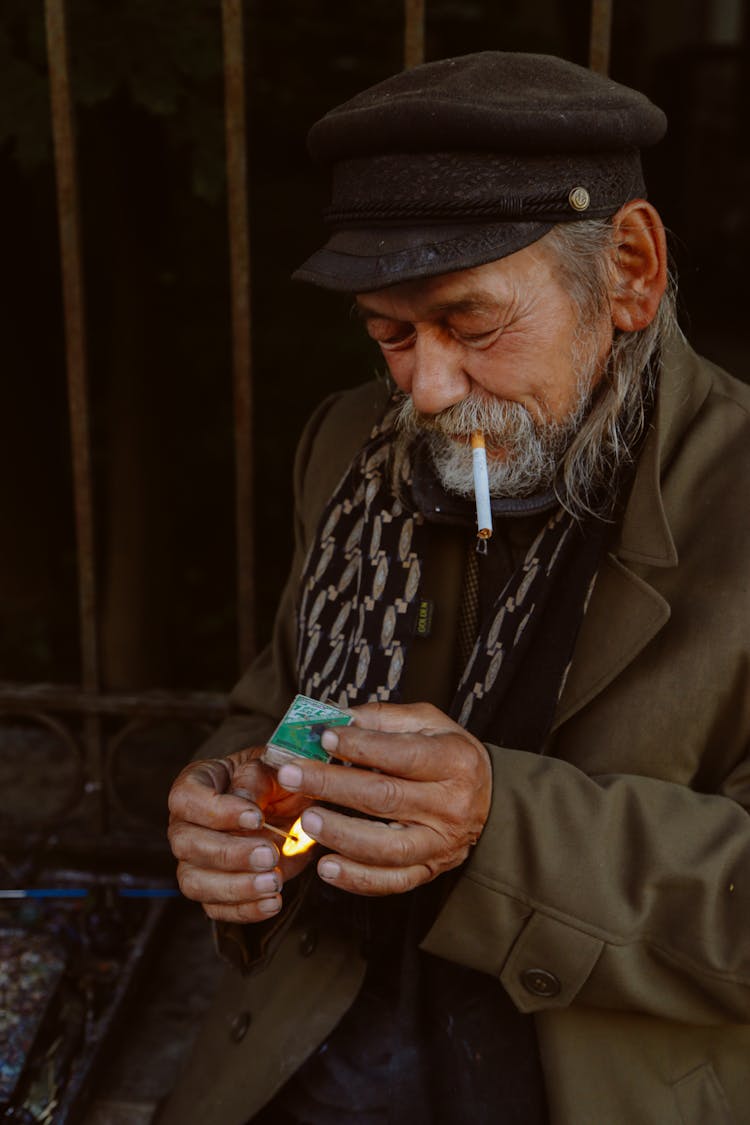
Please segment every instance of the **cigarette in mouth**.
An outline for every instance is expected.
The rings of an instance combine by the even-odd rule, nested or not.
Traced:
[[[477,535],[480,540],[490,539],[493,530],[486,454],[485,439],[482,430],[474,430],[471,439],[473,462],[473,472],[477,521]]]

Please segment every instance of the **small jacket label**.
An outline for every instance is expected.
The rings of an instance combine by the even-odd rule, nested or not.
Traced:
[[[431,634],[434,609],[434,603],[430,600],[420,600],[418,604],[418,608],[416,628],[416,636],[421,637],[427,637]]]

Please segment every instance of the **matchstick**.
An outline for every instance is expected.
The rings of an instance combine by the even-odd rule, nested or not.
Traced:
[[[292,838],[292,833],[284,831],[264,821],[262,827],[288,840]]]

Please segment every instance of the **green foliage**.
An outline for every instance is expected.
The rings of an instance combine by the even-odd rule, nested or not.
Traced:
[[[13,145],[16,159],[24,169],[33,169],[48,160],[51,152],[51,140],[44,46],[39,37],[40,26],[32,5],[18,0],[9,0],[0,11],[0,146]]]
[[[188,156],[194,195],[212,203],[220,197],[224,187],[223,64],[220,0],[66,0],[74,103],[84,112],[122,97],[161,123],[167,147]],[[251,112],[263,135],[273,121],[271,144],[290,133],[301,136],[314,118],[342,99],[399,68],[403,56],[403,0],[248,0],[244,3],[249,72],[252,85]],[[43,0],[3,0],[0,9],[0,148],[7,147],[26,174],[51,160],[51,142]],[[538,0],[532,7],[515,0],[505,7],[453,0],[433,0],[428,4],[427,57],[493,46],[552,49],[559,30],[559,0]]]
[[[189,151],[194,194],[215,201],[223,188],[223,64],[219,0],[182,0],[178,7],[170,0],[69,0],[67,7],[73,95],[77,106],[90,108],[119,96],[164,122],[166,139],[172,147]],[[8,144],[23,171],[30,171],[50,159],[51,151],[43,0],[4,0],[0,15],[0,146]]]

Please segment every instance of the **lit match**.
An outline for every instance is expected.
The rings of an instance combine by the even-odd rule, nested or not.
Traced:
[[[471,441],[473,460],[473,472],[477,520],[477,535],[480,540],[486,540],[490,538],[493,530],[487,464],[485,440],[483,432],[479,429],[472,432]]]
[[[294,823],[288,832],[264,822],[263,827],[279,836],[284,838],[285,842],[282,846],[282,853],[287,856],[291,856],[302,853],[314,845],[316,841],[304,832],[300,817]]]

